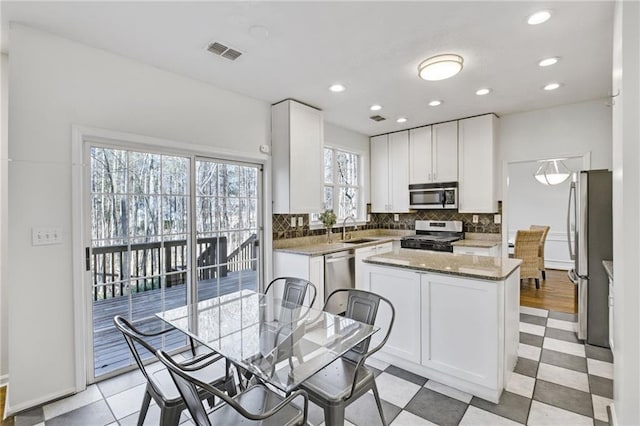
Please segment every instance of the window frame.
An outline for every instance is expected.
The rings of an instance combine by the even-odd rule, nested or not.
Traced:
[[[340,188],[355,188],[358,194],[357,201],[357,213],[355,218],[358,225],[366,224],[366,213],[364,179],[364,153],[351,149],[335,145],[325,145],[323,149],[323,161],[326,150],[330,150],[333,152],[332,157],[332,182],[325,181],[324,166],[322,172],[322,196],[324,204],[324,194],[325,188],[330,187],[333,189],[333,205],[332,207],[334,212],[339,212],[339,194]],[[337,152],[341,152],[357,156],[357,168],[356,172],[357,178],[357,185],[339,184],[337,176]],[[309,215],[309,223],[310,229],[321,229],[325,227],[320,220],[318,213],[313,213]],[[333,228],[341,227],[345,218],[337,217],[336,222]]]

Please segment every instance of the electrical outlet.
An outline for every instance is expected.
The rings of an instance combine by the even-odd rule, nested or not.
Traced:
[[[32,246],[48,245],[59,244],[62,242],[62,235],[61,228],[53,227],[51,228],[32,228]]]
[[[297,218],[293,217],[291,219],[291,227],[296,227],[296,219]]]
[[[394,214],[394,221],[398,222],[399,220],[399,214]]]
[[[494,217],[494,223],[496,224],[500,224],[501,222],[501,215],[499,214],[495,214]]]
[[[367,222],[370,222],[371,220],[371,214],[367,214]]]
[[[297,223],[298,227],[302,227],[304,223],[303,221],[303,217],[301,216],[297,218]]]
[[[478,223],[479,220],[478,215],[473,215],[472,218],[472,222],[474,223]]]

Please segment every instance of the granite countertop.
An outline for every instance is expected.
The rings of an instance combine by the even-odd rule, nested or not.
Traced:
[[[420,272],[432,272],[463,276],[479,279],[499,281],[505,279],[520,266],[522,260],[509,258],[479,256],[407,249],[397,249],[388,253],[367,257],[364,262],[373,264],[411,269]]]
[[[471,247],[489,248],[500,245],[502,241],[498,241],[479,239],[463,239],[456,241],[452,242],[452,246]]]
[[[370,241],[357,244],[349,243],[347,239],[345,242],[336,239],[336,241],[332,243],[319,243],[276,248],[274,251],[311,256],[318,256],[337,252],[350,249],[356,249],[394,241],[400,238],[393,236],[377,236],[373,237],[362,237]],[[351,241],[356,241],[363,238],[354,237]]]
[[[609,260],[603,260],[602,263],[607,274],[609,278],[613,281],[614,277],[613,276],[613,261]]]

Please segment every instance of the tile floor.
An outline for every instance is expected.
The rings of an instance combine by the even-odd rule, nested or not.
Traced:
[[[387,364],[372,361],[387,421],[393,426],[448,425],[607,425],[606,406],[612,402],[613,384],[612,353],[606,349],[585,345],[576,338],[576,315],[521,307],[519,360],[499,404],[494,404]],[[16,416],[14,425],[66,425],[135,425],[145,387],[142,375],[136,371],[90,386],[85,392],[29,411]],[[380,421],[372,394],[367,394],[347,408],[347,425],[378,425]],[[311,405],[309,415],[310,424],[319,425],[323,420],[322,412],[318,407]],[[144,424],[158,425],[159,409],[152,405]],[[187,414],[183,413],[182,424],[193,424]]]

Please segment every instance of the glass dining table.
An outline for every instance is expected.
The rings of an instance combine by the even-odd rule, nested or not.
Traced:
[[[157,313],[158,317],[257,377],[286,393],[290,393],[304,381],[375,333],[380,328],[338,315],[304,306],[290,305],[279,298],[246,290],[237,292]]]

